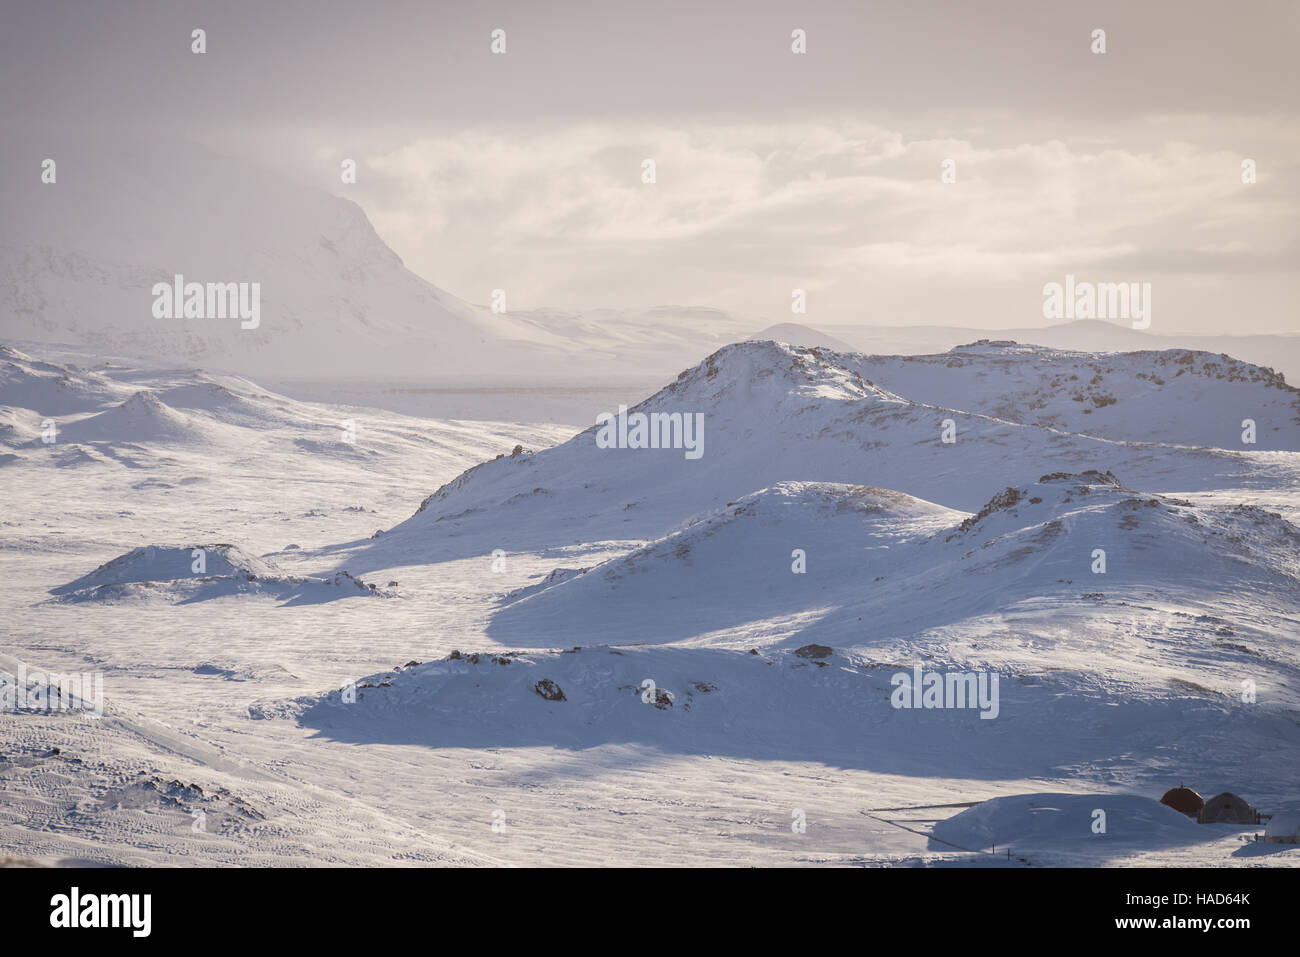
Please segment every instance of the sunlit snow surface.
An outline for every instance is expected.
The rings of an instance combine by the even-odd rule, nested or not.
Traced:
[[[131,864],[650,864],[1295,865],[1300,849],[1248,840],[1264,826],[1199,825],[1154,802],[1170,786],[1239,793],[1264,813],[1300,808],[1300,410],[1295,392],[1262,369],[1204,353],[1088,354],[984,344],[932,358],[866,357],[748,342],[710,356],[640,408],[705,414],[705,452],[596,448],[594,430],[418,417],[298,402],[242,378],[176,367],[90,362],[28,348],[0,353],[1,671],[102,673],[105,716],[0,712],[0,857]],[[891,677],[913,670],[997,673],[1000,713],[892,708]],[[1256,420],[1257,443],[1241,443],[1244,418]],[[1096,548],[1106,550],[1106,574],[1092,573]]]

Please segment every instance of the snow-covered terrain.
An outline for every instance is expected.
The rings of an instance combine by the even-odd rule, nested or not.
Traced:
[[[1262,812],[1300,811],[1300,395],[1267,368],[1189,350],[1101,354],[983,341],[930,357],[868,356],[756,340],[723,347],[652,395],[624,395],[627,411],[701,422],[697,446],[602,448],[601,428],[437,420],[290,399],[239,376],[109,356],[85,369],[63,349],[7,348],[0,355],[0,474],[6,507],[0,532],[1,672],[103,675],[103,714],[0,712],[0,852],[20,859],[141,864],[611,864],[1297,864],[1295,845],[1249,841],[1264,826],[1200,825],[1155,802],[1171,786],[1240,793]],[[929,707],[920,685],[925,674],[970,677],[960,705]]]
[[[681,448],[600,448],[596,425],[557,447],[483,463],[435,491],[408,520],[368,547],[366,561],[379,567],[488,552],[660,537],[690,519],[755,491],[786,481],[830,482],[890,489],[972,512],[1002,488],[1054,472],[1112,470],[1133,488],[1149,490],[1268,489],[1285,486],[1294,475],[1295,457],[1258,449],[1300,450],[1300,392],[1262,376],[1230,380],[1192,373],[1188,387],[1154,385],[1121,371],[1102,402],[1055,398],[1053,382],[1085,370],[1085,389],[1093,374],[1079,354],[1006,346],[956,350],[936,366],[946,375],[969,382],[964,394],[943,394],[943,404],[925,398],[926,381],[909,381],[910,394],[891,391],[868,378],[876,359],[756,341],[725,347],[628,412],[703,417],[702,455],[693,459]],[[1008,358],[1033,366],[1017,407],[998,393],[994,374]],[[1130,441],[1125,414],[1162,428],[1145,441]],[[1260,441],[1242,445],[1242,412],[1255,414]],[[1160,355],[1146,361],[1153,370],[1176,357]],[[1090,415],[1098,405],[1113,404],[1113,414]]]

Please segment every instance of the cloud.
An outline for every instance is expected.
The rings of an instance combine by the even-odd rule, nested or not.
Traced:
[[[1166,320],[1188,332],[1217,330],[1227,309],[1261,332],[1293,329],[1300,292],[1295,279],[1297,151],[1294,42],[1300,7],[1289,0],[1255,0],[1243,7],[1209,0],[1101,0],[1084,6],[1009,0],[992,13],[979,4],[934,0],[882,3],[664,0],[655,4],[565,3],[394,0],[374,8],[344,0],[232,1],[200,10],[210,52],[191,55],[188,39],[200,13],[193,5],[136,0],[107,17],[87,14],[93,3],[30,4],[15,10],[0,33],[0,117],[14,145],[40,142],[15,132],[20,123],[56,121],[83,131],[96,125],[149,143],[193,137],[356,199],[411,268],[460,296],[484,303],[494,288],[508,287],[512,306],[631,306],[676,301],[786,318],[791,288],[816,289],[808,321],[854,321],[887,313],[892,321],[1031,321],[1041,284],[1068,271],[1105,270],[1108,278],[1158,282]],[[337,163],[345,155],[361,162],[360,182],[340,191]],[[1245,156],[1259,161],[1259,182],[1243,187],[1238,167]],[[488,34],[498,27],[509,32],[509,54],[491,54]],[[808,30],[808,54],[793,55],[788,40],[793,26]],[[1091,31],[1107,30],[1107,54],[1090,53]],[[939,163],[955,160],[957,183],[939,183]],[[641,183],[641,162],[657,162],[657,184]]]
[[[856,321],[864,301],[894,301],[925,322],[927,302],[935,317],[973,308],[996,320],[1005,309],[1038,308],[1023,292],[1068,273],[1098,272],[1097,279],[1177,283],[1188,272],[1226,286],[1262,272],[1287,271],[1297,245],[1296,135],[1280,130],[1254,140],[1261,165],[1260,184],[1241,184],[1241,153],[1215,144],[1208,119],[1171,132],[1163,142],[1127,147],[1150,137],[1122,128],[990,147],[979,137],[910,138],[897,130],[843,116],[798,123],[691,124],[585,123],[529,132],[469,128],[442,136],[417,136],[363,159],[355,193],[380,232],[415,271],[467,298],[485,302],[492,288],[507,287],[513,308],[622,306],[688,302],[774,316],[787,308],[792,287],[810,289],[832,321]],[[643,159],[655,160],[657,181],[651,186],[641,180]],[[954,160],[957,183],[940,182],[941,163]],[[1211,318],[1183,315],[1187,332]],[[1249,286],[1237,287],[1249,307]]]

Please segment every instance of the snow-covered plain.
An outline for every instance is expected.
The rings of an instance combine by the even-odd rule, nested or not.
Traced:
[[[1262,826],[1199,825],[1154,802],[1170,786],[1237,792],[1265,813],[1300,809],[1300,392],[1260,367],[1187,350],[1097,355],[983,341],[932,357],[857,356],[763,341],[726,346],[652,396],[626,395],[634,411],[703,415],[705,451],[597,447],[597,430],[483,421],[447,421],[292,400],[238,376],[118,359],[75,363],[60,349],[0,352],[1,671],[103,674],[104,715],[0,712],[0,856],[37,861],[136,864],[609,864],[1294,865],[1297,846],[1250,841]],[[894,676],[916,670],[997,675],[996,718],[973,708],[894,708]],[[1245,418],[1255,421],[1257,442],[1241,442]]]

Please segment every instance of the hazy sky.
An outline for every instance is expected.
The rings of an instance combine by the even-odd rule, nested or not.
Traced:
[[[1300,331],[1300,137],[1296,45],[1300,37],[1300,3],[840,2],[693,2],[353,3],[7,2],[0,15],[0,115],[9,131],[3,149],[23,148],[23,124],[51,121],[151,138],[192,137],[356,200],[411,269],[457,295],[479,303],[504,286],[512,308],[706,305],[817,326],[854,323],[1028,326],[1044,324],[1042,286],[1073,272],[1080,280],[1151,282],[1153,333]],[[808,290],[807,316],[789,314],[793,288]],[[357,185],[338,181],[343,157],[358,161]],[[190,53],[190,30],[206,29],[208,53]],[[807,54],[791,53],[791,30],[807,33]],[[1256,160],[1258,183],[1241,183],[1244,158]],[[506,54],[489,51],[494,28],[506,30]],[[1095,28],[1106,30],[1106,54],[1090,52]],[[956,183],[940,182],[941,163],[955,161]],[[642,183],[644,159],[655,160],[657,183]]]

